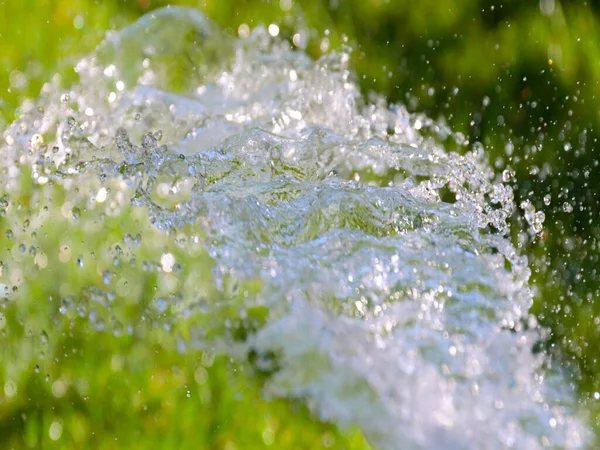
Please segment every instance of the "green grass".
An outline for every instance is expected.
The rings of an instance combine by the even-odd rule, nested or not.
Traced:
[[[278,448],[303,449],[328,448],[361,449],[369,448],[358,431],[338,429],[314,419],[301,401],[265,399],[261,389],[269,374],[255,365],[255,354],[235,361],[193,344],[201,331],[203,337],[218,336],[235,342],[265,321],[265,309],[248,308],[244,319],[238,314],[246,297],[255,295],[260,286],[251,283],[219,292],[211,275],[212,262],[200,244],[190,239],[202,231],[191,225],[175,234],[160,232],[150,224],[143,208],[132,208],[126,199],[117,216],[106,215],[104,206],[85,203],[89,192],[99,188],[84,175],[69,177],[80,188],[74,193],[57,184],[41,186],[24,183],[21,189],[2,199],[0,214],[0,240],[1,282],[15,286],[0,303],[0,440],[5,448],[202,448],[213,449]],[[229,307],[204,313],[171,294],[175,289],[185,293],[184,298],[203,297],[207,303],[224,302]],[[155,270],[166,252],[173,254],[179,264],[174,274]]]

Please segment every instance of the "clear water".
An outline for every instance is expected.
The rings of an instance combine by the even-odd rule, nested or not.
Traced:
[[[548,358],[531,350],[544,332],[527,313],[532,301],[527,260],[510,244],[507,220],[514,210],[512,190],[488,167],[483,150],[462,155],[446,151],[440,142],[451,133],[441,125],[378,98],[367,101],[360,95],[344,53],[333,53],[316,62],[286,43],[274,41],[264,29],[256,29],[248,38],[239,40],[222,33],[193,10],[171,8],[152,13],[121,32],[110,34],[97,50],[77,65],[81,82],[65,92],[56,80],[46,85],[38,104],[24,106],[25,114],[3,132],[1,181],[8,198],[28,183],[43,186],[47,195],[63,196],[46,215],[40,201],[29,225],[13,229],[15,246],[35,245],[37,237],[23,231],[51,214],[63,214],[83,228],[94,228],[82,218],[94,214],[96,222],[126,214],[128,204],[143,212],[157,235],[154,242],[123,232],[124,252],[149,258],[136,269],[121,267],[119,255],[99,286],[84,286],[83,294],[60,303],[60,313],[85,316],[99,331],[131,332],[132,324],[98,318],[98,309],[88,310],[82,297],[108,312],[118,309],[114,283],[125,270],[135,282],[135,270],[170,276],[148,302],[148,316],[166,331],[198,312],[219,321],[227,310],[247,325],[241,338],[224,318],[224,328],[233,332],[214,334],[204,327],[191,328],[179,351],[191,346],[213,349],[242,359],[252,353],[254,365],[268,375],[264,395],[303,399],[319,419],[359,426],[375,449],[577,448],[584,446],[589,435],[575,408],[573,388],[558,374],[547,370]],[[22,269],[17,256],[2,273],[7,290]],[[147,255],[173,237],[180,242],[178,254],[163,249],[153,260]],[[535,233],[542,219],[526,204],[526,217]],[[194,261],[200,251],[208,251],[213,265]],[[76,261],[82,267],[95,257],[83,253]],[[75,250],[64,247],[58,257],[67,260]],[[209,284],[224,295],[207,296]],[[210,270],[209,282],[197,275]],[[264,320],[250,320],[260,311]],[[40,268],[44,257],[36,256]]]

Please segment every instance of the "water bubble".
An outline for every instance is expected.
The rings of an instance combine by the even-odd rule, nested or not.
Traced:
[[[41,134],[35,134],[31,137],[30,142],[30,148],[33,150],[38,150],[43,146],[44,142],[44,140]]]
[[[552,15],[555,9],[555,0],[540,0],[539,2],[539,6],[540,10],[544,15],[548,16]]]
[[[571,213],[573,210],[573,206],[568,202],[564,202],[562,206],[563,211],[567,213]]]
[[[80,15],[77,15],[73,20],[74,27],[79,30],[83,28],[85,22],[84,18]]]
[[[167,301],[163,298],[160,298],[155,301],[156,310],[157,308],[158,312],[163,313],[167,310],[168,306],[168,305]]]
[[[52,392],[55,398],[60,398],[64,397],[67,392],[68,388],[68,387],[66,383],[60,379],[57,379],[52,385]]]
[[[238,33],[239,37],[243,39],[247,38],[250,34],[250,29],[248,25],[244,23],[242,23],[238,28]]]
[[[288,11],[292,8],[293,4],[293,1],[291,0],[280,0],[279,4],[280,8],[284,11]]]
[[[295,33],[293,36],[292,41],[295,46],[301,48],[302,44],[302,37],[300,33]]]
[[[551,200],[552,198],[550,194],[546,194],[543,198],[544,203],[547,207],[548,206],[551,204]]]
[[[67,245],[63,245],[60,247],[59,254],[59,260],[63,263],[67,263],[71,258],[71,250],[69,246]]]
[[[506,168],[502,173],[502,178],[503,182],[507,183],[513,181],[515,175],[515,171],[509,168]]]
[[[17,385],[14,381],[9,379],[5,382],[4,387],[4,393],[6,397],[10,398],[14,397],[17,393]]]
[[[205,367],[203,366],[199,366],[194,373],[194,378],[196,382],[200,385],[205,385],[208,379],[208,373]]]
[[[175,263],[175,258],[173,257],[175,256],[170,253],[166,253],[161,256],[161,262],[162,270],[165,272],[171,272]]]
[[[49,428],[49,436],[51,440],[56,441],[60,439],[62,435],[63,429],[61,422],[57,421],[53,421]]]
[[[106,201],[108,194],[108,193],[107,189],[103,187],[99,189],[96,195],[96,202],[98,203],[102,203]]]

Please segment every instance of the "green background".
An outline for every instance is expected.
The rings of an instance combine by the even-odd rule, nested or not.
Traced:
[[[180,1],[0,0],[0,127],[18,116],[18,107],[24,99],[37,97],[43,83],[58,71],[68,83],[76,79],[71,66],[103,39],[106,30],[121,28],[149,10],[170,4],[197,6],[220,25],[236,33],[239,25],[279,24],[282,37],[289,39],[299,28],[312,34],[306,51],[318,58],[323,38],[327,36],[330,49],[340,47],[343,35],[348,36],[357,78],[366,95],[373,90],[434,118],[444,118],[454,131],[461,131],[471,143],[481,141],[498,173],[510,166],[516,173],[514,185],[517,203],[527,199],[547,215],[542,238],[519,237],[517,231],[524,228],[519,214],[515,214],[514,240],[530,258],[537,294],[533,311],[552,332],[543,345],[554,354],[579,388],[583,401],[600,389],[600,327],[598,226],[600,209],[598,201],[598,138],[600,134],[600,2],[593,1],[451,0],[391,1],[375,0],[280,1],[236,0]],[[331,427],[314,423],[303,408],[286,403],[261,401],[256,382],[239,377],[235,383],[245,383],[254,401],[238,403],[219,402],[228,418],[205,425],[180,420],[174,416],[201,417],[204,407],[172,408],[172,416],[162,416],[163,424],[181,423],[181,427],[147,425],[133,443],[160,442],[167,448],[177,448],[176,442],[191,442],[200,428],[207,432],[207,448],[227,448],[228,442],[249,442],[249,447],[266,444],[262,434],[270,417],[278,417],[276,448],[315,448],[332,442],[323,433],[331,433],[336,448],[364,447],[361,436],[346,430],[343,438]],[[50,427],[51,417],[41,417],[61,402],[32,376],[28,390],[43,400],[39,405],[0,406],[0,436],[9,436],[15,447],[36,442],[37,427],[22,432],[14,423],[30,424],[21,415],[41,414],[36,426]],[[93,445],[88,431],[99,426],[107,436],[122,438],[130,427],[140,430],[138,414],[122,412],[110,395],[98,400],[107,410],[91,412],[73,407],[68,416],[84,424],[80,442],[73,434],[61,442],[76,449],[83,442]],[[141,380],[152,370],[169,370],[173,362],[167,350],[146,365],[141,361]],[[218,362],[210,368],[216,391],[228,383],[232,372],[225,362]],[[118,392],[118,377],[109,383],[110,365],[96,367],[98,390],[110,385]],[[177,383],[170,374],[156,392],[156,402],[165,402]],[[285,441],[285,429],[296,438]],[[247,411],[248,404],[256,404],[256,410]],[[299,435],[306,436],[306,443],[296,440]],[[123,448],[119,445],[106,444],[106,448]],[[99,355],[111,349],[98,348]],[[594,401],[586,402],[595,410]],[[246,439],[235,433],[247,433]]]

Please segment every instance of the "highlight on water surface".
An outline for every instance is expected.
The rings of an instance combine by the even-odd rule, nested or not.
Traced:
[[[510,241],[510,221],[515,209],[510,170],[494,173],[480,144],[460,154],[446,149],[443,141],[454,134],[441,123],[379,97],[362,97],[345,52],[331,52],[315,62],[271,27],[241,30],[239,39],[218,28],[196,10],[172,7],[153,11],[122,31],[109,33],[96,50],[76,64],[79,83],[64,88],[56,78],[45,85],[38,101],[2,132],[0,281],[4,297],[0,305],[1,417],[10,417],[18,426],[0,431],[10,446],[88,446],[133,445],[147,432],[162,443],[161,430],[177,428],[181,439],[216,448],[255,448],[259,445],[387,449],[408,448],[583,448],[591,436],[569,381],[536,346],[545,331],[529,312],[533,300],[528,263]],[[532,234],[541,234],[544,214],[525,201],[519,205]],[[130,425],[126,434],[114,426],[117,421]]]

